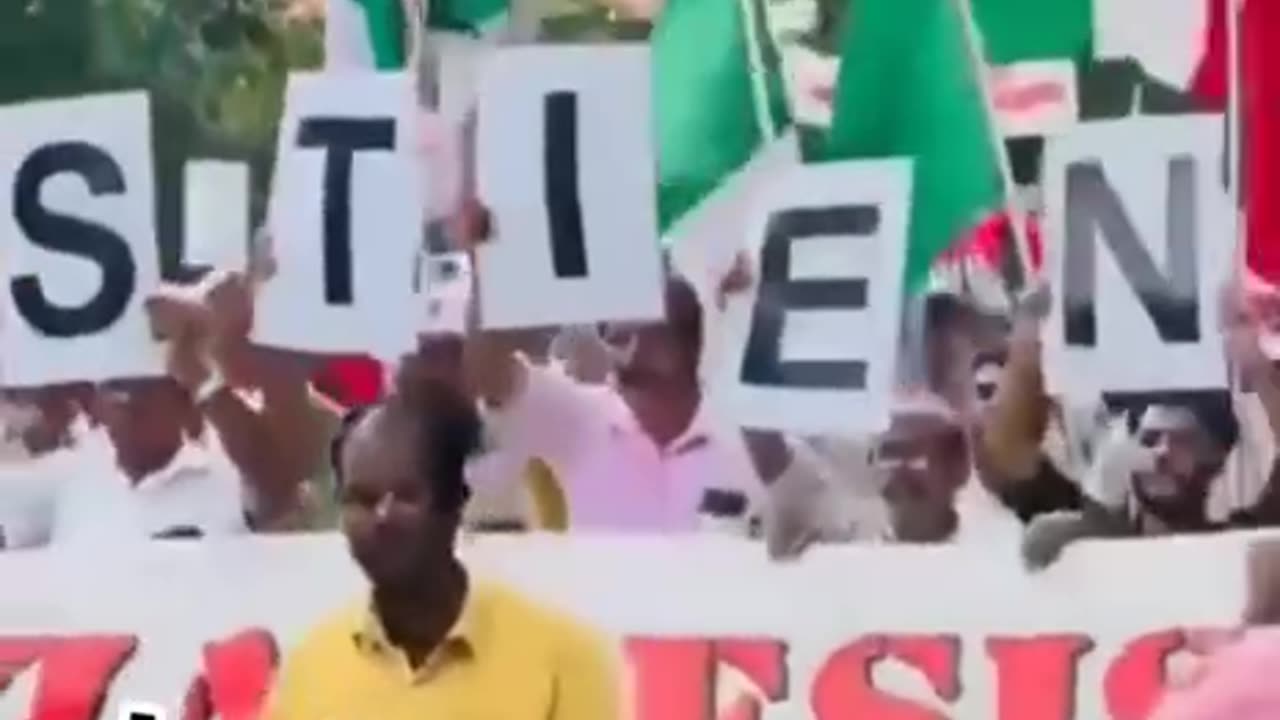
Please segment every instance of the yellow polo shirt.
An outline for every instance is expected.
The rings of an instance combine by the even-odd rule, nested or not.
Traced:
[[[566,615],[542,607],[504,587],[474,580],[458,621],[432,656],[419,668],[412,671],[404,654],[389,643],[367,599],[315,629],[288,655],[277,679],[266,720],[422,720],[427,717],[454,720],[618,720],[622,708],[618,656],[601,637]]]

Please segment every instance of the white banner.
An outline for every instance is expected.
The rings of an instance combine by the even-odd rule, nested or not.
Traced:
[[[1255,536],[1237,533],[1207,537],[1082,544],[1045,573],[1030,575],[1021,568],[1013,549],[870,547],[821,548],[792,565],[770,564],[761,545],[722,537],[634,538],[495,537],[473,542],[463,552],[476,574],[504,579],[615,634],[625,645],[635,692],[636,720],[724,720],[749,717],[754,702],[764,720],[938,718],[997,720],[1140,719],[1157,694],[1167,658],[1176,661],[1187,628],[1229,627],[1240,615],[1245,595],[1245,549]],[[185,700],[191,718],[255,719],[276,660],[311,624],[361,594],[363,586],[339,536],[327,536],[125,545],[81,554],[68,549],[0,554],[0,719],[111,720],[126,702],[156,703],[176,718]]]

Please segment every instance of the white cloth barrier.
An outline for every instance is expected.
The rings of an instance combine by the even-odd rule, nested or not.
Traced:
[[[755,715],[705,716],[698,692],[709,692],[721,709],[759,701],[766,719],[990,718],[1004,720],[1139,718],[1155,693],[1167,651],[1181,645],[1180,628],[1229,627],[1240,615],[1245,596],[1245,552],[1254,535],[1235,533],[1209,537],[1082,544],[1044,574],[1028,575],[1019,565],[1015,548],[842,547],[817,549],[797,563],[770,565],[761,546],[722,537],[647,538],[522,536],[469,539],[463,552],[475,572],[506,580],[625,639],[638,720],[717,720]],[[359,597],[363,585],[338,535],[145,544],[0,553],[0,689],[0,719],[111,720],[124,700],[158,702],[175,718],[196,676],[206,674],[215,718],[249,720],[271,675],[266,633],[244,635],[245,630],[266,629],[283,651],[325,613]],[[213,644],[241,633],[239,640],[219,662]]]

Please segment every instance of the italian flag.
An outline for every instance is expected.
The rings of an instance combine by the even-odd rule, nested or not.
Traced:
[[[966,231],[1004,203],[996,138],[982,89],[983,80],[973,58],[964,15],[955,0],[866,0],[851,4],[841,48],[841,67],[835,91],[833,119],[822,160],[908,157],[915,163],[909,224],[905,284],[909,291],[920,291],[927,280],[933,261]]]
[[[1280,4],[1274,0],[1010,0],[967,0],[985,49],[980,79],[972,74],[973,63],[962,52],[957,0],[865,0],[851,5],[836,82],[829,93],[812,83],[807,98],[831,97],[829,151],[834,157],[877,157],[907,154],[917,159],[908,277],[911,287],[922,288],[934,260],[955,261],[957,244],[975,247],[974,255],[989,259],[992,228],[1009,226],[1000,215],[1003,199],[992,159],[1001,150],[990,141],[988,122],[997,122],[1004,136],[1051,134],[1055,130],[1030,123],[1020,131],[1009,115],[1061,97],[1061,81],[1043,76],[1031,83],[1016,79],[1015,69],[1066,62],[1083,72],[1106,62],[1127,61],[1137,68],[1137,77],[1120,83],[1134,98],[1123,103],[1134,111],[1144,107],[1142,88],[1154,85],[1181,95],[1188,110],[1221,111],[1227,106],[1227,3],[1243,4],[1241,49],[1245,201],[1248,209],[1249,266],[1258,276],[1280,282],[1280,206],[1273,200],[1280,185],[1280,80]],[[996,118],[986,118],[976,83],[985,82]],[[1081,79],[1076,89],[1080,106],[1091,105],[1090,86]],[[834,74],[808,62],[808,77],[817,79]],[[1064,120],[1056,115],[1051,125],[1060,129]]]
[[[1248,269],[1260,280],[1273,286],[1280,285],[1280,176],[1280,5],[1274,0],[1247,0],[1239,17],[1239,50],[1242,165],[1242,199],[1246,213]],[[1208,11],[1200,37],[1202,50],[1197,58],[1195,71],[1190,78],[1190,90],[1208,106],[1221,110],[1228,105],[1229,79],[1227,14],[1230,4],[1239,4],[1238,0],[1208,0]]]
[[[327,69],[356,68],[364,69],[393,70],[402,68],[407,60],[410,41],[409,9],[403,0],[326,0],[325,48]]]

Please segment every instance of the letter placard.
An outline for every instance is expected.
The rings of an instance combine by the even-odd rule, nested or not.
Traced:
[[[418,112],[412,76],[403,73],[351,72],[325,74],[301,73],[290,76],[279,140],[270,218],[277,272],[261,291],[253,338],[264,345],[317,353],[371,352],[394,357],[413,345],[414,266],[424,231],[425,179],[415,133]]]
[[[187,161],[184,170],[184,259],[185,265],[240,271],[247,266],[250,231],[249,203],[250,193],[250,169],[247,163],[214,160]]]
[[[1047,269],[1056,299],[1045,334],[1045,367],[1051,391],[1073,394],[1223,387],[1227,381],[1223,350],[1217,327],[1218,292],[1231,265],[1235,243],[1229,232],[1229,204],[1221,187],[1219,171],[1223,136],[1221,115],[1139,118],[1083,124],[1051,142],[1046,154],[1045,171]]]
[[[11,386],[34,386],[79,380],[96,381],[118,377],[159,375],[163,372],[163,349],[152,339],[142,302],[159,283],[149,105],[144,93],[123,93],[32,103],[0,109],[0,179],[4,191],[0,204],[0,242],[4,249],[3,343],[4,351],[3,384]]]
[[[725,393],[730,416],[745,426],[817,434],[851,434],[881,430],[887,422],[896,351],[904,267],[907,214],[910,192],[910,164],[904,160],[834,163],[795,167],[783,174],[758,197],[752,215],[748,247],[760,257],[753,291],[731,299],[723,320],[724,352],[717,389]]]
[[[662,268],[656,223],[649,52],[643,45],[516,47],[499,50],[484,69],[480,83],[477,146],[477,189],[495,217],[498,238],[479,249],[478,266],[482,322],[487,327],[517,327],[588,323],[607,320],[643,320],[661,317],[663,311]]]

